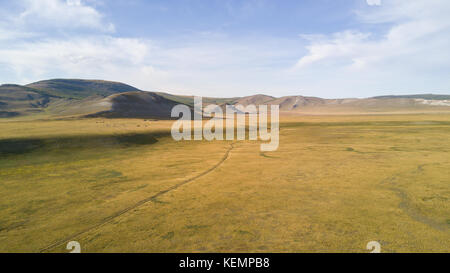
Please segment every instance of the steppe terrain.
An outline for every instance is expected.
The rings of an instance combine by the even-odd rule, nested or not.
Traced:
[[[66,245],[69,241],[79,241],[83,252],[368,252],[366,246],[369,241],[379,241],[382,252],[449,252],[450,232],[450,117],[449,96],[435,95],[392,96],[362,99],[327,99],[299,96],[277,98],[261,95],[238,98],[204,98],[205,105],[212,102],[219,105],[278,104],[281,109],[279,150],[272,152],[260,152],[261,141],[174,141],[171,136],[170,108],[179,103],[192,107],[193,97],[154,92],[145,92],[121,83],[77,80],[50,80],[24,86],[14,85],[0,85],[0,228],[0,252],[67,252]]]
[[[380,241],[383,252],[447,252],[450,239],[450,186],[450,141],[450,114],[415,115],[290,116],[281,118],[280,147],[276,152],[260,153],[259,142],[195,141],[174,142],[170,135],[171,120],[89,118],[53,120],[23,120],[5,119],[0,122],[0,252],[64,252],[68,241],[80,241],[83,252],[365,252],[368,241]]]

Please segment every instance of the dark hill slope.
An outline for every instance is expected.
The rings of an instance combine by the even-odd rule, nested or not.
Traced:
[[[27,87],[22,86],[18,85],[13,85],[10,84],[6,85],[0,85],[0,117],[11,117],[26,114],[30,114],[42,112],[45,107],[52,101],[56,99],[54,96],[49,95],[44,92]]]
[[[117,82],[104,81],[98,80],[61,79],[54,79],[52,80],[47,80],[34,83],[27,85],[27,87],[39,90],[49,95],[70,99],[81,99],[92,96],[99,96],[106,97],[114,94],[133,91],[140,91],[140,90],[129,85]]]
[[[109,109],[108,110],[88,115],[90,117],[94,117],[98,116],[112,118],[132,118],[136,117],[141,118],[170,118],[172,108],[180,103],[165,98],[155,93],[151,92],[137,91],[139,92],[129,92],[112,95],[97,102],[97,104],[102,106],[109,105]]]

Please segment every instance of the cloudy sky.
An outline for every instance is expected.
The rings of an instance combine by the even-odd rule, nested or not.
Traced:
[[[0,83],[16,83],[23,84],[49,78],[79,78],[121,81],[149,91],[164,91],[179,94],[193,94],[205,96],[240,96],[261,93],[277,96],[292,95],[309,95],[329,98],[352,97],[366,97],[385,94],[431,93],[450,94],[450,0],[444,0],[176,0],[0,0]]]

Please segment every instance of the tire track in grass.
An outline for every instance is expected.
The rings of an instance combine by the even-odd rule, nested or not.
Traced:
[[[230,146],[220,161],[212,167],[205,171],[193,177],[183,181],[165,190],[159,192],[152,196],[142,200],[130,206],[107,217],[100,222],[92,226],[65,238],[57,241],[40,250],[40,253],[46,252],[56,247],[73,240],[82,235],[86,233],[96,229],[129,212],[149,202],[156,201],[157,198],[167,193],[177,189],[182,186],[192,182],[202,177],[207,175],[215,170],[219,167],[228,159],[231,152],[234,148],[235,143],[231,143]]]
[[[400,198],[400,202],[398,206],[403,212],[413,220],[420,223],[424,224],[433,229],[444,232],[449,232],[450,230],[449,226],[447,224],[439,222],[432,218],[423,214],[413,206],[412,202],[405,191],[400,187],[396,181],[398,178],[408,175],[417,175],[423,172],[423,167],[428,164],[421,164],[423,165],[418,165],[416,169],[408,172],[400,173],[395,174],[388,178],[384,180],[381,184],[385,184],[390,185],[388,189],[396,194]]]

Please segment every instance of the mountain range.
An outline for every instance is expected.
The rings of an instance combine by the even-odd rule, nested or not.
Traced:
[[[143,91],[129,85],[117,82],[94,80],[66,79],[52,79],[24,85],[5,84],[0,86],[0,118],[42,114],[58,117],[65,117],[76,116],[80,117],[141,118],[169,118],[172,107],[178,104],[184,104],[193,108],[193,96],[182,96],[159,92],[151,92]],[[316,97],[298,96],[273,97],[267,95],[260,94],[251,96],[227,98],[203,98],[204,106],[215,104],[222,106],[239,104],[245,106],[252,104],[257,105],[279,105],[281,112],[289,114],[338,114],[399,112],[397,113],[450,111],[450,95],[438,95],[428,94],[393,96],[383,96],[360,99],[355,98],[345,99],[325,99]]]

